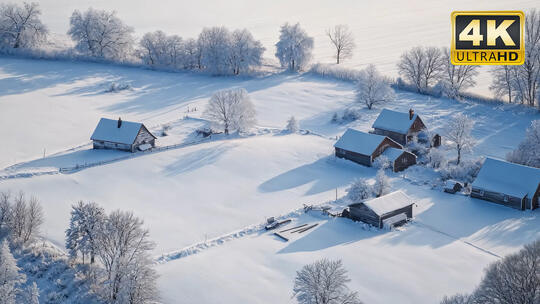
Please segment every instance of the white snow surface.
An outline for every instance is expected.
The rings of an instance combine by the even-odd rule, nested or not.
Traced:
[[[386,137],[381,135],[373,134],[360,131],[353,129],[347,129],[347,130],[334,145],[336,148],[340,148],[349,151],[351,151],[365,155],[371,155],[382,142]]]
[[[398,112],[387,109],[383,109],[371,127],[396,132],[402,134],[407,134],[413,123],[418,116],[415,112],[412,119],[409,118],[409,113]]]
[[[154,252],[156,257],[192,254],[157,265],[163,303],[176,303],[180,299],[189,303],[292,303],[291,295],[295,271],[319,258],[342,258],[352,280],[349,285],[367,303],[434,303],[447,294],[471,291],[481,278],[483,268],[500,257],[513,252],[540,236],[540,210],[522,212],[462,195],[450,195],[433,186],[439,176],[431,169],[415,165],[400,173],[388,172],[393,191],[401,190],[415,202],[413,223],[394,231],[372,230],[361,224],[311,213],[300,216],[288,225],[320,223],[317,227],[286,243],[267,233],[254,229],[269,217],[289,214],[306,204],[320,204],[341,197],[350,183],[359,177],[373,181],[377,171],[333,156],[333,143],[347,128],[368,131],[382,108],[361,109],[361,120],[342,124],[331,123],[332,116],[350,107],[354,99],[354,85],[304,74],[279,74],[254,78],[225,78],[179,73],[168,73],[99,64],[0,58],[0,123],[1,137],[0,168],[0,191],[23,191],[37,197],[43,206],[46,220],[41,234],[59,246],[63,246],[71,205],[80,200],[97,202],[108,211],[119,209],[132,211],[143,220],[157,246]],[[532,120],[540,119],[538,111],[515,105],[498,105],[434,98],[396,90],[397,100],[383,106],[402,113],[413,107],[436,133],[455,113],[465,113],[477,122],[472,133],[478,142],[469,158],[482,156],[502,158],[519,144]],[[215,90],[246,87],[257,112],[258,126],[248,134],[199,138],[193,132],[208,123],[200,117],[208,100]],[[137,152],[124,159],[125,152],[92,150],[88,140],[99,117],[120,117],[130,121],[141,121],[156,135],[166,123],[171,126],[167,136],[158,138],[158,146],[150,152]],[[103,93],[112,80],[131,84],[134,90],[118,93]],[[296,116],[301,131],[297,134],[281,133],[291,115]],[[103,164],[59,174],[58,168],[87,163]],[[455,157],[455,151],[448,151],[448,157]],[[13,174],[15,178],[1,178]]]
[[[377,215],[382,216],[388,213],[407,206],[414,204],[414,201],[404,193],[401,191],[394,191],[394,192],[363,202],[364,206],[365,205],[377,214]]]
[[[116,143],[129,144],[127,145],[133,144],[140,130],[143,125],[142,123],[127,121],[122,121],[120,127],[118,127],[118,120],[114,120],[105,118],[101,118],[92,135],[90,140],[106,141]]]
[[[540,169],[532,167],[516,164],[501,160],[487,157],[484,163],[472,185],[481,189],[503,193],[516,197],[521,198],[527,195],[530,199],[535,194],[540,184]]]

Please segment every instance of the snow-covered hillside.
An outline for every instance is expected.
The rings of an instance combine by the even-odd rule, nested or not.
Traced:
[[[396,0],[368,1],[343,0],[338,2],[326,0],[310,1],[258,1],[238,0],[218,2],[212,1],[161,0],[150,2],[142,0],[103,1],[77,0],[39,0],[43,13],[43,20],[54,33],[67,33],[69,18],[74,9],[83,10],[91,6],[97,9],[115,10],[124,21],[135,29],[138,37],[149,31],[160,30],[185,37],[196,37],[203,27],[216,26],[226,26],[230,28],[248,28],[263,44],[266,49],[265,57],[274,59],[275,44],[278,40],[280,26],[285,22],[300,23],[315,40],[314,62],[333,63],[333,50],[325,33],[326,29],[337,24],[348,24],[354,34],[357,46],[352,60],[343,62],[345,66],[362,67],[370,63],[374,64],[385,74],[397,76],[396,63],[403,52],[413,46],[422,45],[444,46],[449,47],[451,36],[450,15],[453,10],[527,10],[538,6],[537,1],[531,0],[510,1],[506,0],[456,1],[400,1]],[[473,91],[485,95],[492,96],[488,89],[490,81],[488,67],[484,67],[478,80],[479,84]]]
[[[180,298],[199,303],[289,303],[295,270],[319,257],[342,258],[352,278],[351,286],[366,303],[434,303],[445,294],[470,291],[481,277],[483,267],[540,236],[538,211],[521,212],[464,196],[447,194],[431,187],[430,176],[416,167],[399,174],[390,173],[393,188],[403,190],[416,201],[415,222],[396,231],[371,230],[344,219],[332,219],[313,213],[293,216],[295,222],[320,222],[319,226],[301,238],[285,243],[266,233],[246,228],[263,223],[267,217],[287,214],[302,207],[304,203],[319,204],[343,195],[345,187],[357,177],[373,178],[377,170],[334,158],[332,145],[348,126],[368,131],[382,107],[361,111],[362,119],[346,124],[330,123],[333,113],[342,113],[354,100],[354,85],[306,74],[279,74],[257,78],[222,78],[188,74],[159,72],[98,64],[27,60],[0,58],[0,136],[3,144],[0,150],[0,190],[24,191],[39,198],[45,210],[44,236],[62,246],[71,204],[80,200],[97,202],[108,211],[116,209],[130,210],[143,219],[157,245],[154,255],[162,261],[158,267],[161,277],[159,283],[164,303],[174,303]],[[472,156],[488,155],[502,158],[522,140],[531,121],[540,117],[537,111],[518,106],[482,104],[433,98],[397,91],[397,101],[384,106],[404,112],[412,107],[430,128],[438,132],[454,114],[465,113],[477,121],[473,135],[480,141]],[[192,132],[206,123],[200,115],[214,90],[242,86],[248,91],[257,111],[258,124],[250,134],[218,136],[203,140]],[[163,124],[171,124],[168,137],[158,137],[157,146],[171,149],[133,155],[121,152],[90,150],[89,137],[101,116],[143,122],[158,135]],[[175,259],[175,251],[206,241],[216,245],[186,257]],[[299,120],[301,130],[297,135],[281,132],[291,114]],[[116,93],[105,93],[112,81],[131,84],[132,89]],[[60,173],[58,168],[96,164],[92,167]],[[381,295],[380,284],[388,287]]]

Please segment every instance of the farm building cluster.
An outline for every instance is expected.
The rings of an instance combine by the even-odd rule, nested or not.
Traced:
[[[398,172],[416,164],[417,160],[416,152],[406,150],[407,145],[416,140],[431,147],[437,147],[441,145],[441,136],[437,134],[429,137],[429,131],[419,115],[412,110],[406,113],[383,109],[372,125],[373,130],[366,132],[349,128],[337,141],[334,145],[336,157],[343,158],[365,166],[373,166],[376,159],[383,156],[387,158],[390,166],[394,172]],[[540,169],[487,157],[484,162],[470,189],[470,196],[521,210],[539,208],[540,186]],[[402,191],[397,191],[365,202],[350,204],[343,215],[355,220],[364,222],[379,228],[396,226],[404,223],[413,217],[413,202]],[[467,184],[458,181],[447,180],[444,187],[444,192],[453,194],[462,191]]]

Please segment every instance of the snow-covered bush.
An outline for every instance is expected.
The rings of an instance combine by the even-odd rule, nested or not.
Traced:
[[[353,181],[350,186],[346,190],[346,196],[344,197],[352,203],[357,203],[362,202],[374,196],[373,191],[373,186],[368,183],[366,179],[358,179]]]
[[[331,64],[316,63],[311,66],[309,72],[323,77],[328,78],[347,81],[357,82],[360,78],[362,73],[361,70],[354,69],[342,67],[337,65]]]
[[[331,120],[332,123],[337,123],[339,122],[339,118],[337,112],[333,114]]]
[[[332,261],[327,259],[323,259],[304,266],[301,270],[297,271],[293,291],[295,297],[300,304],[312,304],[316,303],[333,304],[361,304],[357,292],[351,292],[346,285],[350,280],[347,275],[347,271],[343,266],[341,260]]]
[[[124,60],[132,53],[134,41],[132,34],[134,29],[126,25],[117,17],[115,12],[108,12],[104,10],[97,10],[90,8],[82,13],[75,9],[70,19],[70,28],[68,33],[76,43],[76,49],[83,54],[92,57],[118,61]]]
[[[388,177],[383,170],[379,170],[377,173],[375,180],[375,184],[373,186],[373,191],[376,197],[379,197],[388,194],[391,190],[391,186],[390,181]]]
[[[299,128],[298,122],[295,118],[294,116],[290,116],[292,117],[287,121],[286,130],[291,133],[295,133],[298,132]]]
[[[233,89],[229,90],[224,90],[214,93],[209,102],[203,116],[215,124],[223,127],[225,134],[229,134],[231,130],[245,131],[255,125],[256,119],[256,112],[247,92],[245,89]]]
[[[525,138],[514,151],[508,153],[506,157],[508,161],[529,166],[540,168],[540,120],[534,120],[531,124],[527,130]]]
[[[171,128],[171,125],[169,124],[164,124],[161,129],[161,133],[160,131],[162,137],[165,137],[169,135],[168,133]]]
[[[451,179],[466,182],[472,182],[476,177],[483,164],[484,158],[480,158],[476,160],[465,160],[456,165],[452,164],[448,164],[447,166],[441,168],[440,172],[443,179]]]
[[[281,66],[293,71],[298,71],[303,69],[309,62],[312,56],[312,52],[314,44],[313,38],[307,35],[307,33],[301,28],[299,23],[292,25],[286,23],[281,26],[279,40],[276,44],[276,51],[275,56],[279,59]]]
[[[127,83],[125,83],[111,82],[109,86],[105,91],[107,93],[115,93],[128,90],[132,90],[132,88],[131,84]]]
[[[356,90],[356,100],[358,103],[362,103],[366,105],[368,109],[372,109],[373,105],[389,102],[395,100],[395,94],[388,81],[379,73],[374,65],[369,65],[363,72],[357,83]]]
[[[361,119],[362,115],[362,110],[354,107],[351,108],[346,108],[343,113],[342,118],[341,118],[343,122],[348,122],[355,121]]]
[[[23,2],[22,6],[13,3],[1,4],[0,7],[0,50],[16,49],[23,48],[30,48],[38,46],[45,42],[48,31],[45,25],[43,25],[40,19],[41,11],[38,3],[31,3]]]
[[[377,157],[373,163],[373,167],[377,168],[378,169],[384,170],[392,166],[391,165],[389,158],[384,155],[381,155]]]
[[[438,169],[439,168],[443,168],[447,166],[448,162],[446,158],[446,153],[442,149],[432,148],[427,155],[427,157],[429,164],[432,168]]]

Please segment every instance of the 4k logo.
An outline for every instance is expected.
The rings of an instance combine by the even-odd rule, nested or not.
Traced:
[[[523,64],[525,55],[523,37],[524,15],[522,11],[458,11],[451,14],[452,25],[451,62],[455,65],[519,65]]]

